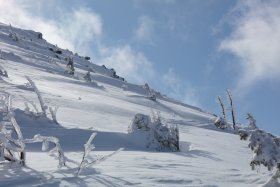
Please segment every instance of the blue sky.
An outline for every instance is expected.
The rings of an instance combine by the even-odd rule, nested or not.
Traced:
[[[219,94],[226,101],[225,90],[230,89],[233,95],[239,122],[245,123],[245,113],[250,112],[255,116],[258,126],[276,134],[280,135],[278,116],[280,104],[280,17],[280,2],[276,0],[248,0],[241,1],[207,0],[126,0],[119,1],[111,0],[70,0],[66,1],[58,0],[0,0],[0,21],[24,28],[33,29],[42,32],[47,40],[58,45],[63,48],[68,48],[81,54],[91,56],[94,63],[101,64],[115,68],[118,74],[125,77],[129,82],[140,84],[147,82],[155,89],[171,97],[220,115],[220,108],[215,99]]]

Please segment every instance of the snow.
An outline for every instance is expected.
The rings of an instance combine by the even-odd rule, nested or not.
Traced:
[[[196,107],[187,105],[162,96],[157,95],[156,101],[148,99],[146,91],[143,86],[126,83],[118,78],[112,78],[112,70],[93,64],[81,57],[73,56],[75,71],[74,77],[64,72],[67,62],[63,59],[74,54],[68,50],[60,49],[62,54],[56,54],[48,49],[55,46],[42,39],[37,38],[36,32],[13,28],[20,41],[15,41],[9,38],[10,26],[0,23],[0,47],[1,53],[0,68],[8,72],[8,77],[0,76],[0,89],[12,95],[13,99],[12,106],[18,123],[26,140],[32,138],[37,134],[58,138],[66,160],[66,167],[58,168],[58,162],[46,152],[42,152],[40,143],[26,144],[26,166],[22,167],[11,163],[0,163],[0,185],[5,186],[239,186],[260,186],[265,184],[273,174],[264,168],[260,168],[258,172],[252,171],[249,165],[252,155],[247,142],[239,140],[239,136],[216,128],[214,124],[216,117]],[[181,152],[157,152],[147,148],[141,135],[130,135],[127,131],[132,122],[134,116],[138,113],[149,115],[153,112],[160,111],[162,117],[167,123],[179,126]],[[28,87],[26,76],[30,77],[40,92],[42,98],[47,106],[54,108],[59,107],[56,116],[58,124],[51,121],[51,114],[48,114],[48,118],[34,116],[26,114],[25,98],[33,102],[40,108],[38,97],[32,88]],[[80,174],[76,176],[78,167],[81,162],[85,144],[93,132],[98,133],[92,142],[96,148],[87,155],[91,160],[110,154],[123,147],[124,150],[99,163],[83,169]],[[89,69],[95,70],[91,74],[91,78],[94,83],[83,80]],[[126,85],[125,91],[122,85]]]

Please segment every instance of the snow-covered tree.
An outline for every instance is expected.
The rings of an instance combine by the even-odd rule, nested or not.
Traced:
[[[253,171],[257,166],[263,165],[270,171],[274,169],[276,170],[270,181],[270,183],[276,183],[279,185],[278,179],[280,179],[280,138],[276,137],[273,135],[262,130],[257,129],[255,130],[251,130],[247,131],[243,129],[244,130],[239,130],[239,133],[241,140],[249,140],[249,142],[248,146],[253,152],[253,157],[250,163],[250,165]]]

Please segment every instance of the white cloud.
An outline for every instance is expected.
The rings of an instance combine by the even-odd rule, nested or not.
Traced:
[[[141,84],[145,83],[148,80],[152,80],[154,77],[155,72],[152,64],[145,56],[145,55],[140,52],[134,50],[128,45],[123,45],[125,46],[106,48],[103,47],[100,51],[101,51],[101,59],[99,60],[99,64],[105,64],[106,66],[114,68],[117,71],[118,75],[122,76],[128,80],[130,82]]]
[[[150,17],[146,16],[141,16],[138,21],[139,23],[139,25],[135,32],[135,36],[138,41],[147,42],[151,43],[153,39],[154,35],[154,29],[155,23]]]
[[[238,88],[248,88],[253,85],[262,80],[280,80],[280,13],[280,2],[276,0],[263,1],[257,0],[258,1],[250,0],[248,1],[240,1],[232,13],[234,19],[231,20],[233,25],[233,31],[230,36],[223,40],[219,49],[227,51],[237,56],[242,68],[241,73],[241,77],[239,77]]]
[[[182,81],[175,71],[174,68],[169,68],[166,74],[163,75],[163,84],[165,87],[165,91],[167,91],[170,96],[181,100],[186,103],[195,106],[199,106],[200,104],[199,98],[196,90],[190,83],[186,81]]]
[[[70,49],[75,51],[80,50],[78,51],[89,52],[89,46],[93,39],[97,39],[101,37],[102,31],[102,21],[99,15],[88,9],[84,8],[79,8],[67,13],[62,9],[60,10],[61,14],[58,15],[55,20],[47,19],[43,17],[42,12],[38,11],[38,9],[42,10],[42,4],[47,3],[43,1],[11,0],[7,1],[3,0],[0,0],[0,21],[6,23],[10,23],[15,26],[23,28],[30,29],[42,32],[44,36],[49,42],[57,44],[61,47]]]

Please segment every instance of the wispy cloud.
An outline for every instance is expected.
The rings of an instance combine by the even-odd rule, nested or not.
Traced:
[[[31,29],[39,31],[43,33],[45,38],[50,42],[58,45],[64,48],[68,48],[75,51],[79,50],[80,51],[88,52],[90,48],[88,47],[93,39],[98,39],[102,34],[102,21],[99,15],[92,11],[86,8],[80,7],[82,8],[75,9],[68,13],[64,10],[60,9],[61,14],[57,14],[56,19],[45,18],[41,12],[37,10],[42,9],[42,4],[47,3],[43,1],[11,0],[7,1],[3,0],[0,0],[0,21],[6,23],[10,23],[13,25],[23,28]]]
[[[230,36],[223,40],[220,46],[220,49],[228,52],[236,56],[242,68],[241,70],[241,74],[238,81],[238,89],[248,89],[259,81],[266,80],[280,80],[280,18],[280,2],[276,0],[260,1],[262,0],[249,0],[247,1],[240,1],[232,12],[231,15],[231,20],[233,28],[233,31]]]
[[[163,76],[162,83],[165,87],[165,89],[171,97],[177,98],[188,104],[195,106],[199,106],[200,105],[200,101],[198,96],[197,91],[190,83],[186,81],[182,81],[181,79],[172,67],[168,69],[168,70]]]
[[[147,80],[151,80],[153,79],[155,74],[152,62],[151,62],[146,58],[144,54],[131,48],[131,46],[127,45],[123,45],[125,46],[113,47],[102,47],[102,49],[100,49],[101,55],[101,57],[98,63],[100,64],[104,64],[107,66],[115,69],[119,75],[123,76],[128,80],[135,83],[142,84],[146,82]]]
[[[155,21],[150,18],[151,17],[145,16],[141,16],[138,21],[139,22],[139,26],[138,27],[135,31],[135,37],[137,41],[143,42],[147,42],[151,44],[153,43],[153,38],[155,35]]]

